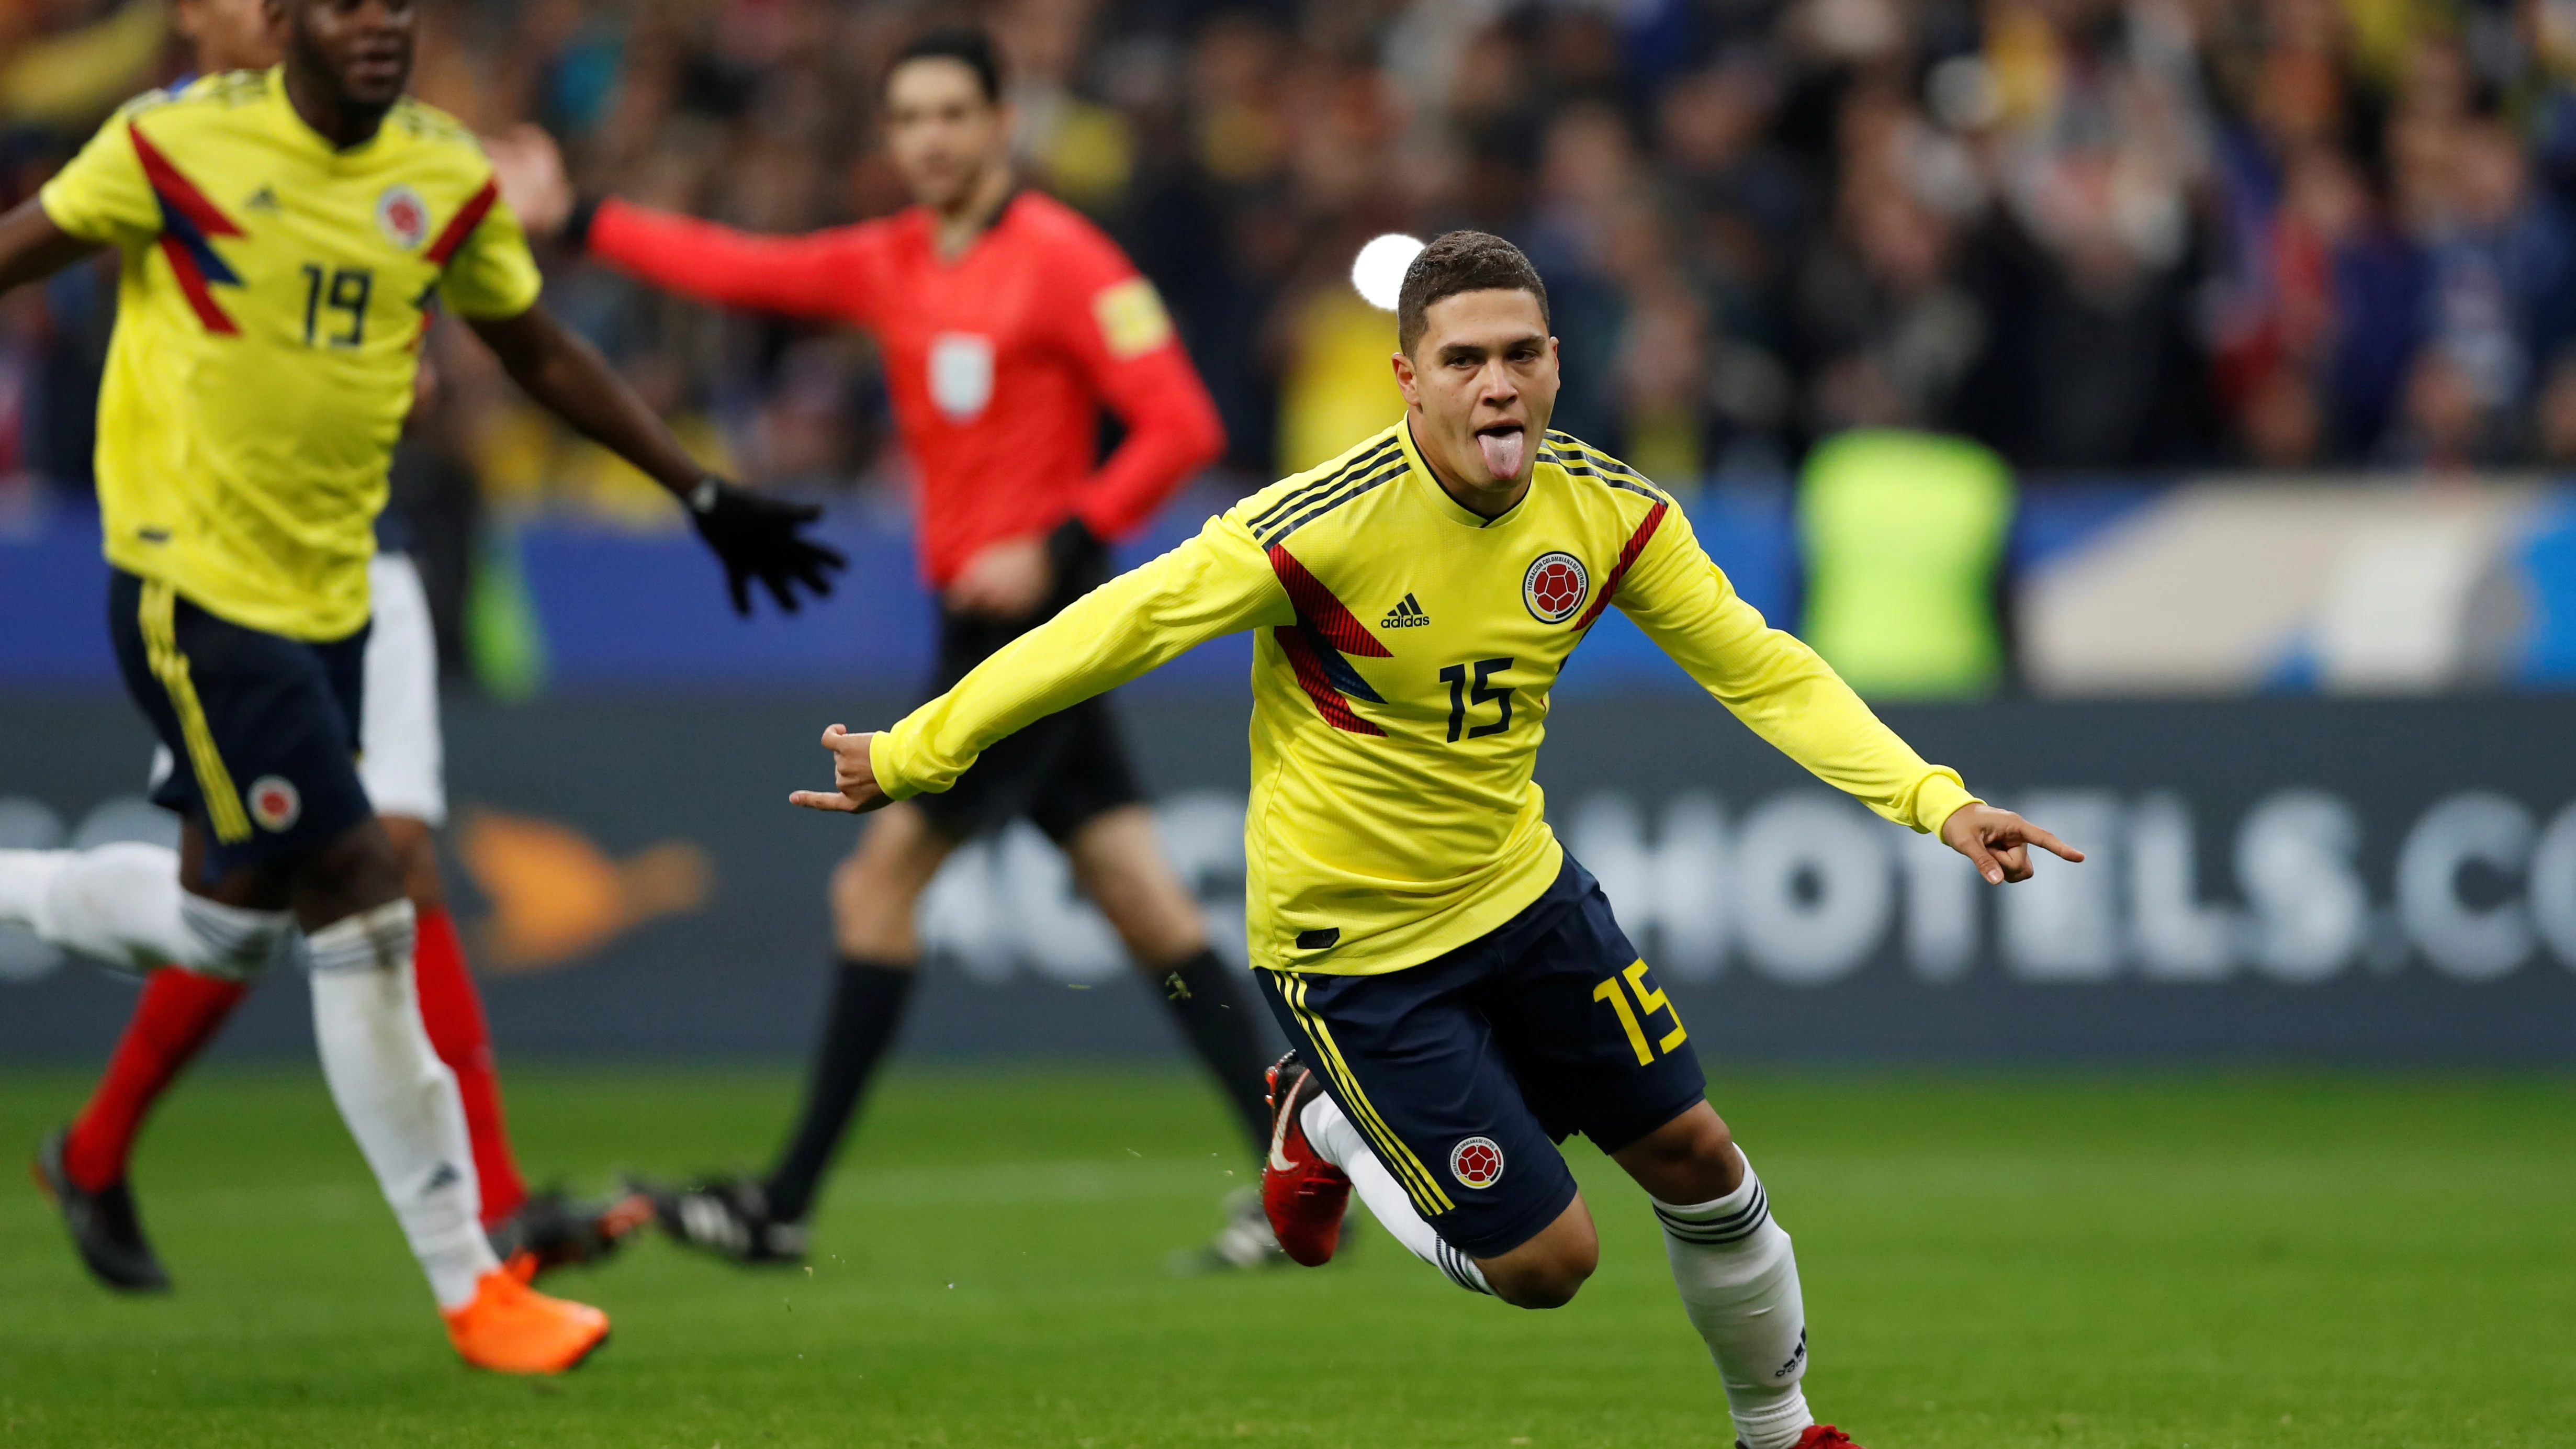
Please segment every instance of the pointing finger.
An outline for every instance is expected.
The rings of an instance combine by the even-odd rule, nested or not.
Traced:
[[[854,813],[858,808],[857,803],[838,791],[831,792],[800,790],[791,793],[789,800],[791,804],[821,810]]]
[[[2083,852],[2068,845],[2048,831],[2025,821],[2022,834],[2029,843],[2039,846],[2072,863],[2081,863],[2086,858]]]
[[[830,725],[823,731],[820,742],[823,748],[836,751],[840,740],[848,735],[845,725],[836,722]]]

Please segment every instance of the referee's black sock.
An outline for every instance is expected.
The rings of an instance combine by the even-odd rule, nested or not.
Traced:
[[[1253,995],[1211,949],[1203,949],[1157,979],[1157,989],[1201,1061],[1212,1073],[1237,1113],[1256,1157],[1265,1155],[1271,1125],[1263,1075],[1268,1061]]]
[[[821,1179],[836,1152],[867,1085],[897,1031],[919,972],[915,966],[841,958],[796,1133],[764,1187],[770,1212],[777,1221],[802,1221],[809,1211]]]

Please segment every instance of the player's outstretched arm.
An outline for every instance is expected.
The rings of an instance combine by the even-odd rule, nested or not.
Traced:
[[[1990,884],[2000,885],[2029,879],[2032,874],[2030,847],[2044,849],[2071,863],[2082,863],[2086,856],[2041,827],[2010,811],[1973,801],[1954,810],[1940,825],[1939,834],[1942,841],[1969,859]]]
[[[71,235],[54,222],[36,198],[29,199],[0,218],[0,295],[20,286],[44,279],[98,250],[100,245]]]
[[[1146,673],[1205,640],[1247,629],[1295,622],[1295,611],[1263,551],[1239,521],[1230,516],[1210,520],[1200,534],[1169,552],[1101,586],[988,657],[954,687],[890,728],[872,735],[851,735],[834,726],[824,739],[836,758],[837,792],[799,791],[790,799],[814,809],[871,809],[877,801],[946,790],[987,748],[1025,725]]]
[[[847,566],[843,554],[804,535],[802,530],[820,516],[819,507],[763,497],[705,473],[654,413],[588,342],[565,328],[540,305],[506,319],[474,319],[470,323],[524,389],[585,436],[605,446],[662,484],[682,501],[700,535],[723,563],[736,612],[751,613],[750,582],[758,580],[785,613],[799,611],[799,586],[818,598],[832,593],[831,573]]]
[[[2029,879],[2031,845],[2080,863],[2085,856],[2040,827],[1973,798],[1954,771],[1928,764],[1874,713],[1813,650],[1787,633],[1768,627],[1758,612],[1742,600],[1697,542],[1686,517],[1668,504],[1656,511],[1632,572],[1619,581],[1615,601],[1667,653],[1744,723],[1809,770],[1891,820],[1937,835],[1973,862],[1987,881],[1997,885]]]

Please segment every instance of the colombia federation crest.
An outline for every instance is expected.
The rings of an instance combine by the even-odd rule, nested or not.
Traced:
[[[1578,557],[1561,550],[1553,550],[1542,554],[1529,565],[1524,577],[1524,601],[1531,614],[1543,623],[1559,623],[1575,616],[1585,603],[1589,592],[1589,573]]]

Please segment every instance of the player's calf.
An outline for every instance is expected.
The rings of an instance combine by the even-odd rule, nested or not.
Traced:
[[[1673,1277],[1687,1314],[1706,1342],[1719,1373],[1741,1444],[1747,1449],[1808,1449],[1837,1441],[1810,1436],[1813,1419],[1801,1387],[1810,1359],[1796,1258],[1789,1234],[1773,1219],[1764,1185],[1739,1151],[1740,1178],[1734,1190],[1716,1198],[1688,1204],[1657,1198],[1652,1206],[1663,1229]]]

